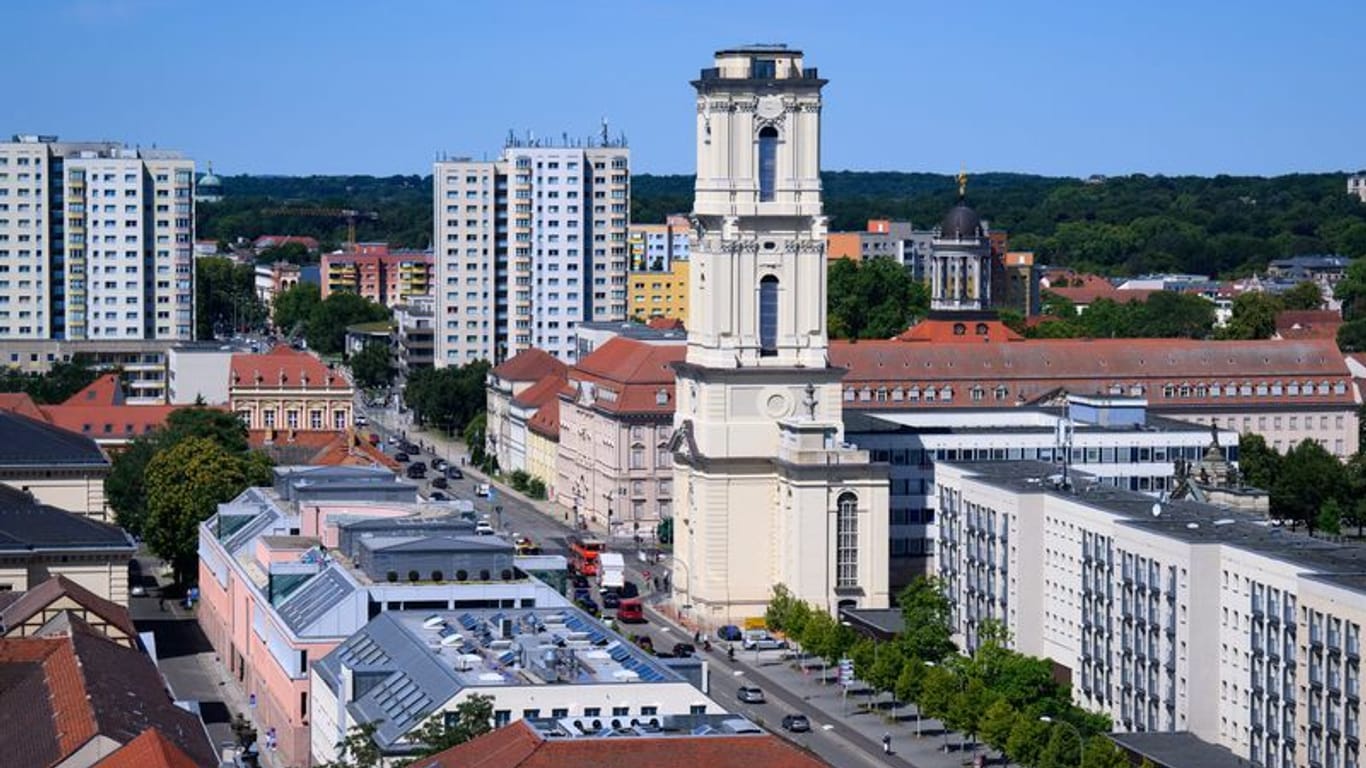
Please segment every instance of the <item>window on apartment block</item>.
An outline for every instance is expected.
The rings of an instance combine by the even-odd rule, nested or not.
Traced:
[[[777,356],[779,279],[771,274],[761,279],[759,294],[759,322],[760,352],[761,356]]]

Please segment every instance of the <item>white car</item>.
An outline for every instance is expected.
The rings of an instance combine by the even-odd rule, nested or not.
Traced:
[[[775,650],[787,648],[787,642],[774,637],[763,630],[750,630],[745,633],[742,642],[742,647],[746,650]]]
[[[492,525],[487,522],[481,521],[476,526],[475,531],[476,535],[495,535],[495,530]]]

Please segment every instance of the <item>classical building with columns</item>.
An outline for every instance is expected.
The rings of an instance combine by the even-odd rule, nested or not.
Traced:
[[[801,52],[782,46],[753,46],[721,51],[693,84],[697,92],[697,172],[694,215],[697,235],[689,280],[690,319],[685,359],[675,365],[677,401],[673,439],[676,549],[672,587],[676,605],[707,624],[762,615],[774,584],[783,583],[799,597],[833,612],[843,607],[888,606],[888,484],[886,466],[870,463],[868,454],[844,443],[840,381],[846,370],[828,364],[825,228],[819,178],[821,90],[826,81],[804,64]]]
[[[933,239],[930,260],[930,277],[931,309],[936,311],[985,310],[990,308],[992,265],[990,241],[979,216],[964,200],[966,176],[959,174],[959,201],[945,216]]]

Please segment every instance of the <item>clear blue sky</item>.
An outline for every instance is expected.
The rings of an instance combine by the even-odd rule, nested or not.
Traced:
[[[824,164],[827,169],[932,171],[993,170],[1069,175],[1130,173],[1265,174],[1366,168],[1366,1],[1315,2],[1190,0],[1038,2],[659,0],[496,0],[5,0],[0,15],[9,43],[0,72],[0,133],[38,132],[180,148],[223,173],[429,173],[434,154],[496,155],[509,129],[546,136],[594,134],[603,115],[630,139],[636,172],[688,173],[692,166],[693,95],[688,82],[719,47],[749,42],[786,42],[800,48],[831,82],[826,90]]]

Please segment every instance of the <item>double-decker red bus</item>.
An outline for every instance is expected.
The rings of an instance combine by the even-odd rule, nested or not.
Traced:
[[[597,576],[599,556],[605,549],[605,544],[600,540],[588,537],[572,536],[567,539],[570,555],[570,567],[578,573],[587,576]]]

